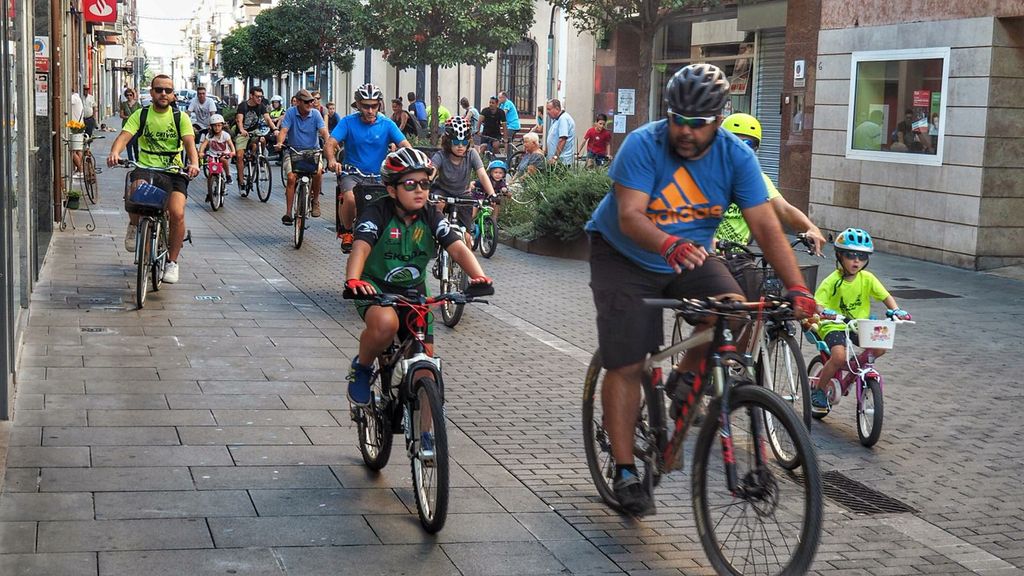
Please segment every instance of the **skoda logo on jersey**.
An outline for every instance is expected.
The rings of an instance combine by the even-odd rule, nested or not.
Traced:
[[[685,167],[679,167],[673,175],[673,181],[663,188],[658,195],[653,196],[647,210],[647,217],[655,224],[661,226],[691,222],[710,218],[717,219],[723,218],[723,207],[719,205],[711,205],[710,200],[706,197]]]
[[[415,281],[420,277],[420,273],[419,269],[413,266],[405,266],[393,269],[385,276],[385,282],[388,283],[400,285],[408,284]]]

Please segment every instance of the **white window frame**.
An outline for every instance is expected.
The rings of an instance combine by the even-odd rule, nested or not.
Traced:
[[[856,51],[851,53],[850,83],[848,113],[848,118],[846,126],[846,158],[861,160],[931,166],[942,166],[945,140],[944,134],[947,121],[947,111],[950,57],[951,51],[950,47],[874,51]],[[938,143],[935,154],[925,154],[909,152],[875,151],[852,149],[856,93],[857,69],[859,62],[878,61],[938,59],[943,59]]]

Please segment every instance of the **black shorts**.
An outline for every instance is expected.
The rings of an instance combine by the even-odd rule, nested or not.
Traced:
[[[842,330],[838,331],[830,332],[825,336],[824,340],[830,351],[835,346],[847,346],[846,333]],[[859,345],[858,334],[855,332],[851,332],[850,336],[851,340],[854,345]]]
[[[618,368],[642,361],[647,354],[658,349],[664,342],[663,312],[661,308],[644,306],[642,298],[696,298],[741,293],[740,288],[720,257],[710,256],[701,267],[678,274],[662,274],[643,269],[610,245],[599,234],[591,234],[590,248],[591,286],[597,311],[598,339],[604,368]]]
[[[183,174],[171,174],[148,170],[140,166],[132,172],[129,177],[131,181],[145,180],[162,189],[170,193],[175,192],[181,193],[187,197],[187,190],[189,182],[188,178]]]

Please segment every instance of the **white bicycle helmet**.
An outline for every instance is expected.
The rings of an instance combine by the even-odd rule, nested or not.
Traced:
[[[387,184],[396,184],[403,175],[417,171],[426,171],[429,179],[433,177],[435,170],[428,156],[423,152],[417,149],[403,147],[387,155],[381,166],[380,173],[382,181]]]
[[[283,102],[283,100],[282,96],[278,95],[274,95],[271,99],[271,102]]]
[[[222,124],[226,123],[224,117],[220,114],[215,114],[210,115],[209,121],[209,125],[211,126],[218,123]]]
[[[381,90],[375,85],[371,83],[366,83],[357,88],[354,94],[354,99],[356,103],[362,100],[383,100],[383,95]]]
[[[445,133],[450,139],[467,140],[469,139],[471,130],[469,123],[461,116],[453,116],[446,121],[445,128]]]

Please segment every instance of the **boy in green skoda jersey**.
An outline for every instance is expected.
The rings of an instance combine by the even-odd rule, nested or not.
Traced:
[[[440,243],[469,276],[471,285],[490,285],[492,281],[486,276],[478,261],[457,232],[438,211],[427,205],[431,179],[435,171],[428,157],[422,152],[413,148],[400,148],[385,157],[380,173],[389,195],[367,206],[356,225],[353,246],[346,268],[346,289],[358,294],[372,294],[377,292],[404,293],[411,288],[426,293],[425,272]],[[360,336],[359,353],[353,360],[348,380],[348,397],[354,405],[367,405],[371,398],[370,384],[374,359],[381,354],[408,322],[398,315],[406,310],[373,305],[359,300],[356,305],[367,326]],[[432,330],[428,319],[426,353],[432,355]]]

